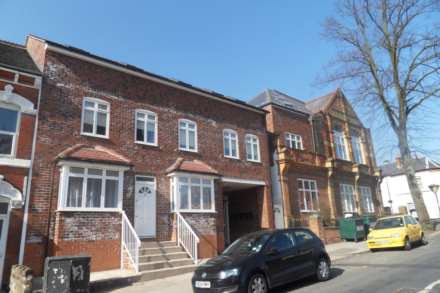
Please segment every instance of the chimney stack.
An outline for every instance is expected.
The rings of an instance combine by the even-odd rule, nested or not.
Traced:
[[[396,157],[396,167],[399,169],[403,168],[402,167],[401,157]]]

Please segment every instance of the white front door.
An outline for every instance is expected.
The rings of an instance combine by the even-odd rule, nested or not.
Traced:
[[[156,181],[154,177],[136,176],[135,189],[135,229],[139,237],[156,237]]]

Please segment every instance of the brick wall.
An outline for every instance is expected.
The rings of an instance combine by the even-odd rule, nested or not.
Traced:
[[[130,75],[49,51],[45,56],[41,56],[41,48],[32,40],[29,48],[35,59],[44,62],[44,80],[36,151],[35,172],[32,191],[30,223],[28,237],[29,252],[25,256],[26,262],[35,266],[42,263],[41,257],[48,242],[48,224],[53,232],[56,222],[53,211],[57,209],[59,178],[59,172],[54,159],[60,152],[75,144],[99,145],[112,149],[130,159],[134,167],[125,174],[124,187],[124,208],[132,221],[134,216],[133,201],[134,203],[133,184],[135,175],[147,175],[157,177],[157,240],[171,239],[172,235],[172,226],[173,218],[170,214],[170,180],[165,171],[179,157],[191,160],[197,159],[205,162],[224,176],[246,179],[261,180],[269,184],[269,164],[268,143],[264,115],[220,102],[193,93]],[[80,135],[81,111],[84,96],[97,98],[110,102],[110,139],[88,137]],[[158,117],[158,147],[134,144],[135,109],[143,109],[155,112]],[[178,150],[178,121],[181,117],[197,122],[198,136],[198,154]],[[239,140],[240,160],[232,160],[223,158],[223,145],[222,132],[226,127],[237,131]],[[245,157],[244,136],[248,133],[257,135],[260,141],[261,163],[246,162]],[[210,232],[219,228],[222,221],[222,204],[221,199],[216,208],[218,213],[216,224],[209,216]],[[270,194],[265,196],[264,207],[265,222],[270,224],[271,207]],[[211,237],[210,241],[221,247],[222,231],[217,231],[216,240]],[[33,251],[39,252],[34,256]],[[218,191],[215,196],[220,197]]]
[[[16,208],[11,208],[9,216],[9,224],[7,228],[7,237],[2,279],[3,283],[8,283],[12,265],[17,264],[19,259],[19,254],[24,210],[21,206]],[[39,88],[34,85],[37,78],[28,75],[18,71],[13,72],[6,68],[0,67],[0,91],[3,91],[6,85],[13,85],[13,92],[34,103],[34,108],[37,109],[38,105]],[[30,161],[32,153],[32,147],[34,130],[36,115],[21,113],[18,128],[18,137],[16,149],[16,154],[15,158]],[[24,185],[26,180],[28,180],[29,168],[19,168],[15,166],[2,165],[0,168],[0,174],[4,177],[3,180],[9,183],[21,192],[24,197],[25,194]]]
[[[302,136],[304,151],[314,151],[313,146],[312,129],[309,121],[307,116],[292,112],[273,105],[269,105],[263,108],[271,113],[267,114],[268,126],[268,131],[275,134],[279,135],[281,144],[285,146],[285,133],[288,132]]]

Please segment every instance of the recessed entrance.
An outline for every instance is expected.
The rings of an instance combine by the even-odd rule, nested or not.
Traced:
[[[261,203],[264,190],[264,182],[259,181],[241,180],[236,180],[234,181],[223,178],[224,211],[225,223],[225,246],[227,246],[238,238],[244,235],[261,229],[261,214],[259,202]]]

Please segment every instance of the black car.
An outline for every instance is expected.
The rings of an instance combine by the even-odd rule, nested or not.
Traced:
[[[303,228],[293,228],[289,229],[261,231],[249,234],[238,239],[234,242],[220,255],[211,259],[196,269],[192,279],[193,292],[220,292],[225,293],[242,292],[263,293],[268,292],[268,289],[310,276],[315,276],[320,282],[330,279],[330,259],[321,240],[310,230]]]

